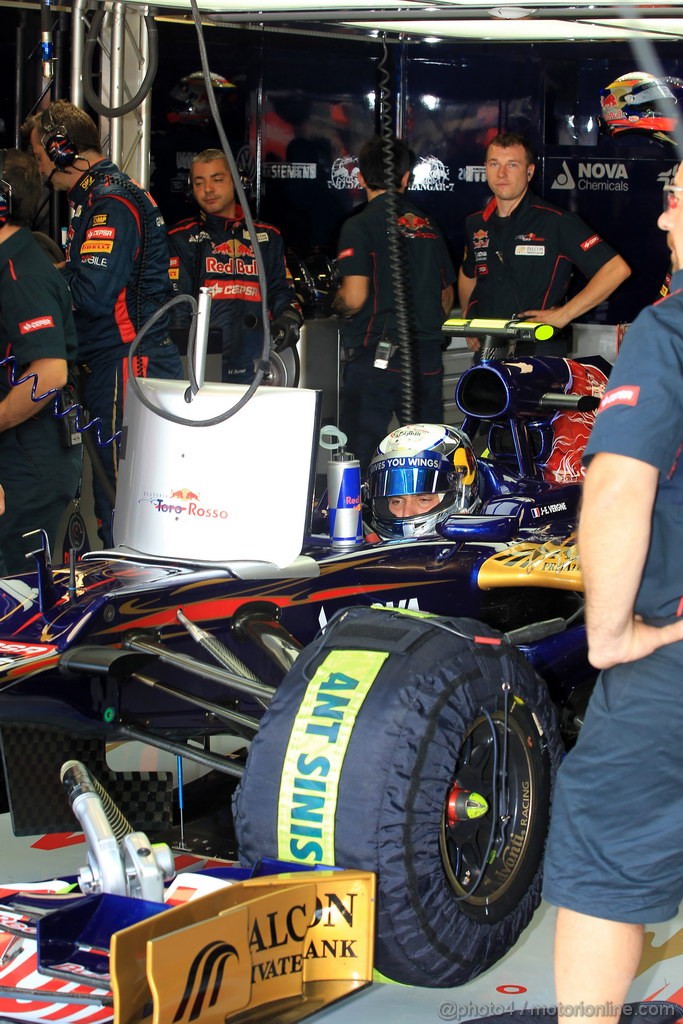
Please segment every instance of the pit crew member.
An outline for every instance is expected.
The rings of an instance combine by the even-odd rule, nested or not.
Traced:
[[[69,229],[65,264],[61,270],[71,291],[78,338],[78,360],[82,396],[91,418],[99,417],[103,442],[120,430],[128,368],[128,347],[144,323],[172,296],[166,228],[153,198],[102,155],[97,128],[89,115],[69,102],[58,100],[24,124],[40,172],[53,189],[66,192],[74,213]],[[181,378],[182,370],[179,354],[168,336],[168,321],[164,315],[151,327],[137,352],[135,376]],[[118,466],[116,443],[98,448],[105,478],[101,482],[95,472],[93,487],[100,536],[106,547],[112,544],[111,521]]]
[[[35,537],[25,539],[23,534],[40,529],[45,530],[53,550],[62,513],[77,491],[81,469],[81,446],[69,446],[63,423],[53,416],[56,392],[67,383],[68,361],[76,358],[76,333],[67,286],[29,229],[42,193],[39,175],[30,154],[9,149],[0,159],[0,330],[2,358],[15,357],[0,369],[0,470],[7,497],[7,510],[0,520],[0,564],[4,558],[4,572],[13,574],[27,571],[26,554],[39,546]],[[12,387],[12,382],[24,378],[26,382]],[[32,393],[46,398],[33,402]]]
[[[332,306],[342,317],[341,338],[345,356],[340,427],[348,437],[349,447],[359,459],[362,471],[366,470],[374,452],[377,438],[386,433],[393,414],[401,415],[402,378],[390,251],[387,236],[387,183],[381,138],[372,138],[362,147],[359,157],[359,180],[367,195],[367,205],[343,224],[336,258],[341,284]],[[398,193],[397,223],[403,245],[410,296],[412,352],[415,358],[416,414],[425,421],[438,422],[443,418],[442,323],[451,310],[454,293],[455,272],[443,238],[434,221],[405,198],[416,157],[401,140],[394,140],[395,189]],[[386,354],[385,369],[376,365],[383,346]]]
[[[255,364],[262,352],[261,292],[253,244],[246,226],[242,209],[236,202],[233,181],[225,154],[219,149],[206,149],[194,158],[190,171],[190,184],[193,197],[199,207],[197,214],[176,224],[168,231],[172,255],[172,274],[177,292],[198,297],[200,287],[207,287],[212,295],[210,326],[220,337],[223,381],[234,383],[250,383],[255,375]],[[271,337],[276,351],[296,345],[303,317],[285,261],[283,240],[277,228],[262,222],[256,222],[257,239],[265,266],[268,307],[271,318]],[[178,324],[187,323],[187,317],[179,306]]]
[[[487,182],[493,196],[484,209],[467,216],[465,224],[466,245],[458,280],[459,303],[464,317],[509,319],[520,317],[551,324],[560,330],[549,342],[519,342],[516,350],[518,355],[566,355],[569,349],[570,323],[602,302],[630,275],[630,269],[621,256],[577,216],[535,196],[529,188],[536,167],[533,152],[525,136],[505,132],[495,137],[487,147],[485,161]],[[589,280],[571,299],[565,300],[574,266]],[[476,353],[481,343],[475,338],[467,338],[468,347]]]
[[[399,427],[381,441],[369,466],[370,527],[383,541],[435,535],[438,524],[455,514],[476,512],[480,507],[477,465],[473,448],[467,436],[456,428],[441,424],[418,423]]]
[[[589,659],[600,672],[576,746],[560,766],[544,869],[544,897],[558,907],[555,960],[559,1017],[599,1017],[615,1023],[641,960],[643,925],[673,918],[683,897],[683,801],[677,738],[683,729],[683,704],[680,693],[683,657],[683,464],[680,460],[683,412],[683,165],[679,165],[673,184],[664,186],[665,208],[658,221],[673,254],[672,293],[640,313],[625,336],[583,458],[588,462],[579,528],[579,548],[585,585]]]

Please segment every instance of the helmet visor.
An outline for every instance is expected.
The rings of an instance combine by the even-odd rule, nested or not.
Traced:
[[[449,489],[449,467],[438,457],[421,457],[417,458],[407,457],[393,458],[389,457],[373,465],[370,476],[370,497],[382,497],[442,492]]]

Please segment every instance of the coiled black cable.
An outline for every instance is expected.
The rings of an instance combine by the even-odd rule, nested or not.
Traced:
[[[379,80],[379,120],[386,189],[387,240],[392,283],[398,347],[401,372],[401,423],[414,422],[414,384],[415,356],[412,337],[412,323],[413,305],[410,301],[410,282],[406,264],[406,256],[403,241],[398,224],[398,199],[393,135],[391,119],[391,92],[387,44],[384,36],[382,58],[378,64]]]

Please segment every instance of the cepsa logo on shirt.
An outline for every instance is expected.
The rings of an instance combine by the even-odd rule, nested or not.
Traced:
[[[54,319],[50,316],[42,316],[31,320],[22,322],[18,324],[19,330],[22,335],[33,333],[35,331],[50,328],[54,328]]]
[[[605,392],[598,409],[598,414],[609,408],[620,405],[633,406],[637,404],[640,390],[640,386],[630,386],[626,385],[614,389],[610,391]]]
[[[86,239],[114,239],[116,234],[116,229],[113,227],[107,227],[99,226],[97,227],[90,227],[86,232]]]
[[[601,236],[595,234],[590,237],[581,243],[580,242],[580,246],[583,251],[587,251],[593,247],[601,241]]]
[[[169,278],[173,281],[179,281],[179,272],[180,262],[179,257],[173,256],[170,258],[169,273]]]

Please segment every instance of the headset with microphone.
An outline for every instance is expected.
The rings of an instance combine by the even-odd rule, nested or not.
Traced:
[[[0,228],[4,227],[8,222],[12,212],[12,185],[4,179],[4,167],[6,150],[0,150]]]
[[[78,156],[78,149],[63,125],[53,123],[50,105],[41,116],[41,122],[42,132],[41,143],[48,157],[57,170],[63,170],[73,165]]]

